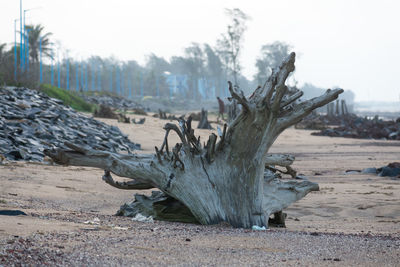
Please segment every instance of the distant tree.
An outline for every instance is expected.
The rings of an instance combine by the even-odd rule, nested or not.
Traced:
[[[235,85],[238,85],[238,75],[240,74],[241,68],[239,58],[243,42],[244,34],[247,28],[246,22],[251,18],[238,8],[233,9],[226,9],[226,13],[231,20],[227,27],[227,32],[222,34],[221,38],[217,40],[217,48],[220,55],[227,69],[229,69],[232,73]]]
[[[14,69],[13,60],[14,60],[13,56],[13,52],[14,46],[11,50],[6,50],[8,44],[4,43],[0,45],[0,82],[1,84],[13,81],[13,75]],[[17,47],[18,51],[19,53],[19,47]]]
[[[205,74],[205,69],[204,67],[205,59],[203,51],[198,43],[192,43],[190,47],[185,48],[186,66],[187,71],[190,73],[191,80],[195,90],[194,89],[193,93],[196,98],[198,90],[198,85],[197,81]]]
[[[288,56],[291,51],[292,47],[288,44],[280,41],[275,42],[270,44],[263,45],[261,48],[261,55],[257,58],[256,63],[257,72],[255,78],[259,85],[267,80],[267,79],[272,73],[273,69],[279,66],[284,59]]]
[[[148,82],[151,88],[153,95],[155,95],[159,94],[159,96],[165,95],[168,94],[164,92],[166,92],[168,88],[164,74],[166,72],[170,71],[171,67],[169,62],[162,57],[159,57],[152,53],[147,58],[146,67],[148,70],[149,75],[148,77],[149,81]]]
[[[45,27],[40,24],[36,25],[29,25],[25,27],[30,30],[29,33],[29,55],[32,61],[32,63],[37,63],[39,60],[39,50],[40,40],[42,37],[42,41],[41,46],[43,55],[44,55],[48,57],[52,57],[52,51],[50,39],[49,39],[52,34],[53,33],[44,33],[44,28]]]
[[[217,92],[220,96],[223,86],[226,84],[221,84],[221,82],[223,75],[223,65],[221,59],[217,53],[213,49],[210,45],[206,44],[204,44],[204,53],[206,57],[206,62],[205,66],[206,70],[207,78],[213,81],[214,84],[217,88]]]

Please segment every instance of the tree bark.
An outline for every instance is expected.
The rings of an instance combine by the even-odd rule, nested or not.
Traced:
[[[232,96],[242,107],[240,113],[229,125],[225,125],[218,142],[216,134],[212,134],[204,145],[195,137],[190,118],[186,121],[180,118],[179,126],[169,123],[165,125],[166,134],[160,150],[157,146],[155,155],[125,155],[101,151],[96,151],[86,147],[79,147],[72,144],[67,144],[71,150],[53,150],[45,152],[58,163],[72,165],[96,167],[106,170],[105,180],[112,186],[127,187],[124,189],[140,189],[154,187],[158,188],[167,195],[177,200],[187,207],[196,219],[203,224],[212,224],[225,221],[236,227],[250,228],[254,225],[267,226],[270,214],[279,212],[311,191],[318,190],[318,185],[309,181],[281,181],[264,168],[268,158],[267,152],[280,133],[301,120],[315,109],[337,98],[343,89],[329,90],[322,96],[300,103],[296,101],[303,94],[299,91],[289,94],[285,82],[288,76],[294,69],[295,54],[293,52],[270,77],[263,87],[258,87],[250,97],[246,98],[242,92],[238,92],[229,81],[229,90]],[[124,185],[111,181],[109,171],[119,176],[131,178],[133,183]],[[170,150],[168,136],[171,130],[177,133],[181,141]]]

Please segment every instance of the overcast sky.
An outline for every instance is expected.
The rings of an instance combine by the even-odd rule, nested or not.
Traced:
[[[276,41],[283,41],[292,45],[297,55],[295,78],[302,84],[308,82],[318,86],[328,88],[337,86],[352,90],[356,95],[356,101],[374,100],[389,101],[400,101],[400,1],[392,0],[278,0],[271,1],[235,0],[144,0],[138,1],[116,0],[23,0],[23,9],[42,7],[37,9],[27,12],[27,23],[43,24],[46,30],[53,33],[53,38],[60,41],[63,48],[70,50],[70,56],[84,58],[94,54],[107,57],[112,55],[121,60],[135,59],[141,64],[145,62],[145,56],[154,53],[167,59],[174,55],[182,55],[184,47],[188,46],[191,42],[215,44],[216,39],[225,31],[228,21],[223,8],[239,8],[252,18],[248,25],[241,59],[244,75],[251,79],[255,72],[255,61],[262,45]],[[0,43],[12,43],[14,39],[14,19],[19,18],[19,0],[0,0]]]

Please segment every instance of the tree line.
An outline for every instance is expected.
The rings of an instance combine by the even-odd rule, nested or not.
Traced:
[[[65,55],[60,59],[54,44],[51,39],[52,33],[45,32],[44,25],[27,25],[24,38],[26,42],[25,46],[0,44],[0,84],[19,85],[35,88],[41,83],[46,83],[70,90],[79,91],[106,91],[130,98],[147,96],[170,97],[182,97],[191,99],[223,97],[228,96],[227,81],[231,80],[235,85],[239,85],[245,92],[258,85],[262,85],[280,63],[293,49],[289,44],[277,41],[272,43],[263,45],[256,60],[256,73],[251,81],[242,75],[240,57],[248,22],[251,18],[239,9],[226,9],[226,14],[230,19],[225,31],[216,41],[216,45],[193,43],[183,49],[183,56],[173,56],[168,60],[153,54],[147,56],[145,64],[141,65],[135,60],[122,61],[112,57],[105,58],[96,56],[81,60]],[[24,50],[27,59],[22,69],[21,65],[20,48]],[[175,91],[171,91],[171,83],[176,85]]]

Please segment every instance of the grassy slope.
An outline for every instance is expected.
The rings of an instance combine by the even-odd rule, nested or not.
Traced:
[[[40,87],[40,91],[44,93],[53,98],[55,98],[59,99],[63,101],[65,105],[69,105],[70,106],[74,109],[78,111],[85,112],[93,112],[96,107],[95,105],[87,103],[86,101],[73,92],[69,91],[47,84],[42,84]]]

